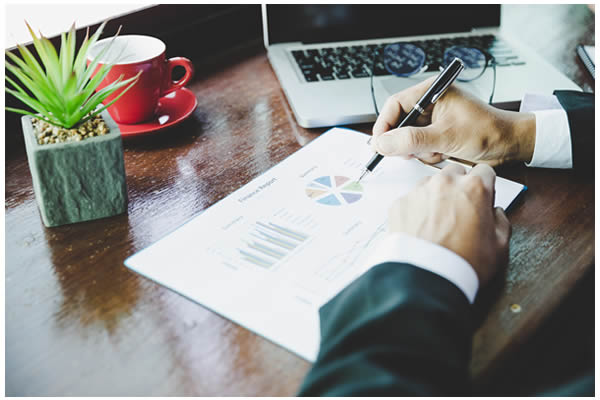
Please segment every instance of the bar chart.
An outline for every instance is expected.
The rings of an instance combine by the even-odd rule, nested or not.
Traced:
[[[277,223],[257,221],[252,227],[248,237],[244,241],[244,245],[237,249],[241,260],[263,268],[271,268],[284,259],[303,243],[307,241],[310,236],[295,229],[289,228]]]

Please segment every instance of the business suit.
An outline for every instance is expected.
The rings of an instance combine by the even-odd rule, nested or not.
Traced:
[[[379,395],[402,396],[470,395],[471,391],[468,370],[474,325],[471,306],[462,291],[449,281],[429,271],[409,264],[389,262],[375,266],[345,289],[320,310],[322,339],[319,356],[300,389],[300,395],[316,396],[321,395],[342,396]],[[573,168],[583,171],[593,166],[594,122],[594,95],[558,90],[555,94],[567,113],[572,140]],[[593,375],[584,378],[545,394],[576,395],[593,395]]]
[[[554,93],[563,107],[567,114],[571,135],[572,146],[573,168],[580,173],[593,175],[594,168],[595,132],[594,94],[571,91],[555,91]]]

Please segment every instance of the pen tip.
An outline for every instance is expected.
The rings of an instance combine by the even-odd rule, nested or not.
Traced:
[[[357,181],[358,184],[369,171],[366,169],[365,169]]]

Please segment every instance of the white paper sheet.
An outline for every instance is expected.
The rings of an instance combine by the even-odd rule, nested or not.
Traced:
[[[367,143],[368,135],[346,129],[334,128],[156,243],[127,259],[125,263],[129,268],[193,300],[310,361],[315,361],[320,340],[318,308],[369,268],[366,264],[369,252],[383,236],[389,207],[393,201],[408,191],[424,178],[439,171],[417,161],[386,157],[373,172],[358,185],[354,182],[373,153]],[[496,184],[496,205],[506,208],[523,189],[523,185],[499,178]]]

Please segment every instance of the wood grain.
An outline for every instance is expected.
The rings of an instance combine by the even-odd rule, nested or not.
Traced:
[[[258,395],[267,396],[294,395],[310,365],[283,349],[192,302],[124,268],[124,259],[159,239],[312,140],[324,130],[306,130],[297,125],[263,50],[258,46],[199,69],[191,88],[200,102],[192,117],[177,127],[156,135],[125,141],[125,163],[130,202],[127,215],[51,229],[44,229],[36,206],[25,154],[17,127],[7,124],[5,221],[6,277],[6,395],[48,396],[53,395]],[[484,379],[525,341],[594,262],[594,181],[566,171],[547,171],[516,166],[499,169],[499,175],[525,183],[530,189],[508,214],[513,225],[510,265],[505,277],[497,281],[497,291],[479,301],[478,309],[483,318],[474,342],[472,371],[477,379]],[[587,7],[570,6],[506,6],[502,21],[541,52],[543,56],[583,87],[593,88],[593,81],[588,81],[570,46],[578,42],[594,43],[594,20]],[[511,304],[520,304],[522,311],[517,314],[510,311]],[[369,125],[351,127],[368,133]]]

